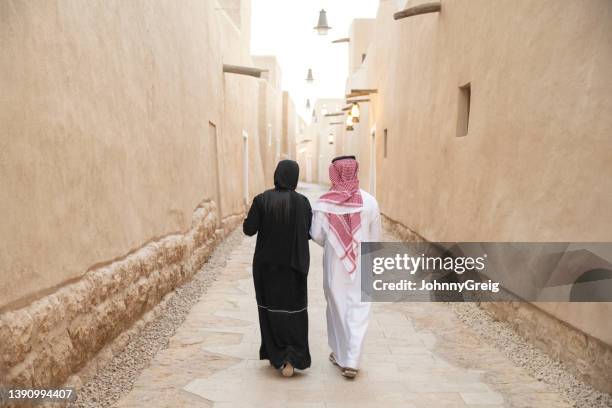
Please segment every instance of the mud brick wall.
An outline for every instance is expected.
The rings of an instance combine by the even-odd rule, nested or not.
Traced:
[[[382,219],[383,228],[388,231],[389,231],[399,238],[404,242],[426,242],[427,240],[409,228],[402,224],[394,220],[383,214]]]
[[[86,272],[82,278],[20,309],[7,311],[0,314],[0,386],[47,387],[61,385],[72,375],[95,361],[98,354],[111,353],[126,343],[125,333],[140,325],[143,316],[150,315],[155,306],[171,291],[194,275],[203,265],[219,241],[239,224],[243,215],[237,214],[219,221],[214,201],[205,201],[194,211],[190,229],[183,234],[171,235],[150,243],[119,260]],[[107,346],[115,341],[113,350]]]

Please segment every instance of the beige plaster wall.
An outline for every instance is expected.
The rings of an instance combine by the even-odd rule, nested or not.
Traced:
[[[326,117],[325,113],[332,113],[340,111],[344,105],[342,99],[326,98],[316,100],[313,107],[313,114],[310,125],[308,126],[307,133],[315,146],[312,151],[315,157],[314,164],[317,169],[313,180],[318,183],[325,184],[329,184],[329,179],[328,168],[331,161],[336,155],[336,148],[337,136],[342,127],[331,123],[339,121],[341,117]],[[334,132],[334,144],[329,144],[329,134]]]
[[[347,131],[345,126],[337,127],[342,136],[338,139],[342,139],[341,151],[337,151],[335,155],[355,155],[359,163],[359,173],[360,187],[368,192],[375,193],[371,188],[372,178],[375,173],[371,171],[372,161],[371,148],[373,147],[370,133],[373,129],[371,127],[369,103],[360,103],[360,122],[353,124],[354,131]],[[340,117],[336,119],[346,121],[346,117]]]
[[[371,47],[368,80],[380,90],[374,105],[376,126],[389,128],[389,158],[380,162],[380,199],[390,217],[400,220],[429,240],[514,240],[571,241],[612,239],[612,214],[605,209],[612,207],[612,188],[608,180],[612,165],[612,117],[606,113],[612,112],[612,26],[608,23],[612,14],[612,4],[605,0],[596,0],[588,3],[547,1],[505,1],[497,2],[460,0],[445,3],[442,13],[392,21],[391,11],[383,8],[377,21],[376,46]],[[458,87],[471,81],[472,93],[469,135],[456,138]],[[385,186],[384,180],[399,179],[409,188],[404,196]],[[453,218],[429,217],[433,214],[453,214]]]
[[[367,58],[368,48],[374,33],[375,23],[375,19],[364,19],[362,18],[353,20],[349,29],[349,35],[350,39],[349,48],[349,73],[352,74],[361,66],[364,59],[364,53]]]
[[[369,125],[360,127],[355,136],[360,151],[367,150],[369,127],[376,125],[377,195],[384,213],[425,238],[434,241],[612,241],[612,184],[608,181],[612,170],[612,93],[612,3],[606,0],[595,0],[590,2],[457,0],[442,2],[442,12],[393,21],[392,14],[399,9],[396,1],[381,1],[371,45],[363,68],[368,74],[356,82],[379,91],[372,98]],[[537,304],[541,309],[608,344],[612,344],[612,327],[604,317],[612,315],[612,304]],[[471,82],[471,106],[468,136],[457,137],[459,87]],[[383,157],[383,131],[388,130],[387,158]],[[362,74],[357,70],[354,79]]]
[[[298,138],[296,143],[297,155],[297,160],[300,167],[300,180],[304,182],[317,182],[318,178],[318,142],[314,135],[315,135],[315,128],[310,124],[304,123],[304,129],[302,134]],[[310,178],[307,177],[307,166],[310,166]]]
[[[83,275],[87,269],[122,256],[156,238],[188,229],[194,209],[204,198],[215,198],[217,172],[208,121],[216,124],[222,194],[221,213],[225,216],[243,211],[242,150],[234,148],[242,143],[242,129],[255,136],[257,92],[256,79],[222,74],[222,63],[249,64],[249,8],[248,1],[241,1],[242,32],[215,1],[93,1],[51,0],[37,3],[7,0],[0,3],[0,182],[2,193],[0,231],[0,307],[14,307]],[[252,158],[252,190],[260,188],[262,171],[257,169],[257,160]]]
[[[295,105],[287,91],[283,91],[283,122],[282,145],[282,154],[284,158],[292,159],[296,159],[296,152],[295,148],[297,119]]]
[[[299,118],[289,92],[281,90],[282,78],[282,72],[275,56],[263,55],[254,55],[253,59],[254,65],[267,70],[262,76],[259,86],[259,109],[258,114],[260,139],[259,144],[266,187],[273,187],[273,174],[278,161],[287,158],[296,159],[296,126]]]
[[[306,125],[303,132],[296,140],[296,161],[298,162],[300,169],[300,181],[311,183],[315,180],[315,172],[317,164],[314,149],[315,145],[310,141],[309,143],[309,129]]]
[[[274,56],[253,56],[254,65],[268,70],[259,81],[258,100],[259,100],[258,111],[258,126],[260,153],[265,187],[270,189],[273,185],[273,175],[277,162],[281,156],[281,151],[283,120],[283,93],[280,87],[282,79],[282,74],[279,66]]]

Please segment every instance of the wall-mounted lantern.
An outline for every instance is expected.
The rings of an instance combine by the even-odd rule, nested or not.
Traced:
[[[328,32],[331,28],[328,24],[326,13],[327,12],[324,9],[320,10],[319,15],[317,26],[313,27],[317,31],[319,35],[327,35]]]
[[[328,137],[328,144],[334,144],[334,135],[332,134],[331,133]]]
[[[307,72],[306,82],[308,83],[312,83],[314,80],[312,70],[310,67]]]
[[[311,100],[307,99],[306,104],[306,108],[308,111],[311,107],[310,101]]]
[[[359,123],[360,119],[360,111],[359,104],[357,103],[353,103],[350,112],[351,117],[352,116],[354,124],[355,123]]]
[[[349,131],[350,131],[354,130],[353,123],[353,118],[350,113],[347,115],[346,124],[346,130]]]

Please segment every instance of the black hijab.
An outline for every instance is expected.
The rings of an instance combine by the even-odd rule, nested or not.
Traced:
[[[255,257],[257,261],[268,262],[285,265],[301,272],[307,275],[309,264],[309,250],[308,245],[310,224],[312,215],[308,199],[295,191],[298,183],[299,173],[298,163],[292,160],[282,160],[278,164],[274,174],[274,182],[275,188],[265,191],[260,197],[264,211],[261,218]]]
[[[299,174],[299,168],[298,163],[292,160],[281,160],[278,164],[274,174],[274,184],[276,189],[283,190],[295,190],[297,186],[298,182]]]
[[[291,213],[293,205],[294,198],[292,193],[297,186],[299,175],[299,167],[296,161],[288,160],[281,160],[278,164],[274,174],[274,181],[275,187],[272,194],[266,194],[265,204],[266,214],[273,218],[275,222],[286,223],[293,217]]]

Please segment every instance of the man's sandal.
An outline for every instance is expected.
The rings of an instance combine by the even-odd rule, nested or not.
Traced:
[[[338,367],[340,367],[337,361],[333,352],[331,354],[330,352],[329,358],[330,362],[334,365]]]
[[[348,368],[342,368],[342,375],[347,378],[350,379],[354,379],[357,375],[359,370],[351,368],[346,367]]]

